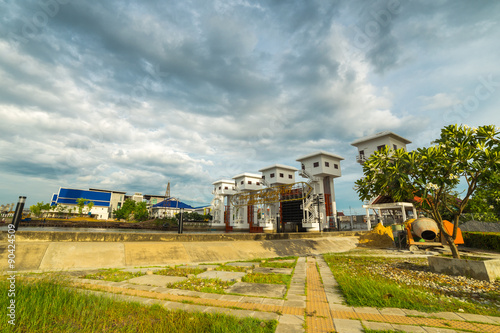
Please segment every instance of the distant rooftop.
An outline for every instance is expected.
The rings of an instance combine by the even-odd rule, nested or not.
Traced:
[[[375,134],[358,139],[352,142],[351,145],[354,146],[366,141],[370,141],[374,139],[382,137],[391,136],[401,141],[406,144],[410,144],[412,142],[407,139],[401,136],[390,131],[384,131]]]
[[[237,175],[232,178],[235,179],[242,177],[260,178],[261,178],[261,175],[259,174],[247,173],[243,173],[238,175]]]
[[[281,164],[274,164],[267,167],[260,169],[259,172],[263,172],[263,171],[275,168],[280,168],[292,171],[298,171],[298,169],[294,167]]]
[[[308,158],[319,155],[324,155],[336,158],[340,160],[344,160],[344,158],[338,155],[324,151],[317,151],[300,157],[295,160],[297,161],[301,161]]]
[[[117,193],[122,194],[126,194],[126,192],[122,191],[108,190],[102,189],[90,188],[89,190],[91,191],[104,192]]]

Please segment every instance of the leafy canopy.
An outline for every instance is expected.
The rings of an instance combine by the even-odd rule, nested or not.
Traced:
[[[363,168],[364,177],[356,181],[355,188],[361,200],[369,200],[380,195],[389,195],[396,201],[406,201],[413,202],[418,209],[427,213],[435,219],[448,241],[453,241],[456,236],[459,217],[465,208],[470,198],[479,185],[484,183],[494,173],[498,173],[500,169],[500,158],[499,137],[500,129],[492,125],[482,126],[478,128],[471,128],[465,125],[450,125],[442,129],[440,137],[433,142],[434,146],[419,148],[409,153],[402,149],[394,151],[387,147],[375,153],[364,163]],[[443,230],[442,219],[443,214],[451,217],[454,223],[454,232],[450,235]],[[462,180],[466,188],[459,200],[454,191]]]

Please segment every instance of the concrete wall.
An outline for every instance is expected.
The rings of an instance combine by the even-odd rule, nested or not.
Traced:
[[[189,234],[147,234],[55,232],[16,232],[15,271],[47,271],[157,265],[170,265],[184,263],[217,262],[294,255],[318,254],[329,252],[344,252],[356,247],[360,233],[358,232],[311,234]],[[0,271],[7,272],[7,233],[3,231],[0,235]]]

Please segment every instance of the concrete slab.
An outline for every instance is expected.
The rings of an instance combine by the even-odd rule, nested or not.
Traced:
[[[428,327],[422,327],[426,333],[455,333],[464,332],[462,331],[458,331],[451,329],[442,328]]]
[[[380,314],[379,310],[375,308],[369,307],[354,307],[354,312],[359,313],[376,314]]]
[[[333,319],[334,324],[336,332],[349,333],[360,333],[364,332],[364,330],[362,326],[360,321],[356,320],[342,319]]]
[[[362,325],[366,327],[367,329],[379,331],[393,331],[394,329],[395,328],[391,325],[393,324],[376,322],[366,321],[362,321]]]
[[[402,309],[396,308],[383,308],[379,310],[381,314],[386,315],[395,315],[404,316],[406,315],[404,311]]]
[[[188,279],[185,277],[168,276],[156,275],[144,275],[144,276],[133,278],[129,280],[126,282],[144,285],[163,287],[170,283],[174,283]]]
[[[128,272],[135,273],[140,272],[144,274],[145,274],[149,271],[153,272],[167,268],[165,267],[149,267],[147,268],[127,268],[120,270],[124,272]]]
[[[298,325],[286,324],[278,323],[275,333],[302,333],[305,331],[304,330],[302,325]]]
[[[211,279],[219,279],[222,281],[241,281],[241,278],[247,274],[243,272],[239,272],[217,271],[207,271],[197,275],[198,278]]]
[[[280,298],[284,297],[286,290],[286,285],[271,284],[249,283],[239,282],[225,290],[229,293],[235,293],[247,295],[256,296],[271,297]]]
[[[292,273],[293,269],[285,268],[281,268],[261,267],[257,267],[253,269],[254,274],[255,273],[270,274],[284,274],[289,275]]]
[[[43,258],[49,245],[50,244],[44,243],[26,243],[16,242],[15,253],[15,266],[16,270],[34,270],[38,269]],[[8,254],[8,247],[9,243],[6,241],[0,244],[1,261],[0,262],[0,271],[9,271]]]
[[[125,262],[124,243],[115,243],[101,242],[97,243],[77,242],[55,242],[49,244],[44,255],[39,268],[42,270],[61,270],[73,268],[105,267],[110,268],[128,266]]]
[[[265,298],[264,300],[263,298],[262,304],[271,305],[283,306],[284,304],[284,300],[274,299],[269,298]]]
[[[300,332],[300,333],[304,332],[303,325],[304,321],[304,317],[303,316],[291,315],[281,315],[278,320],[278,326],[275,332],[278,333]]]
[[[255,267],[259,266],[259,263],[255,262],[230,262],[225,264],[226,266],[241,267]]]
[[[425,329],[419,326],[405,325],[393,324],[394,329],[398,331],[406,332],[411,333],[426,333]]]
[[[191,260],[183,245],[178,243],[152,242],[128,242],[124,243],[120,243],[125,246],[126,266],[153,265],[158,264],[158,265],[182,263],[190,262]]]
[[[437,313],[432,313],[432,316],[435,317],[450,320],[464,321],[466,320],[455,313],[451,312],[439,312]]]
[[[270,262],[276,262],[291,263],[295,263],[295,260],[293,259],[287,259],[283,260],[275,259],[274,260],[272,259],[267,261]]]
[[[455,313],[459,316],[463,318],[467,321],[472,321],[479,322],[483,323],[496,324],[496,322],[488,317],[483,315],[474,314],[460,313]]]

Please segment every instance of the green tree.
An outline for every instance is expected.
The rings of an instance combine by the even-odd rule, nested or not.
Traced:
[[[40,217],[42,215],[42,211],[47,208],[47,204],[44,204],[43,200],[42,202],[39,202],[34,205],[30,206],[30,210],[36,217]],[[50,205],[49,206],[50,208]]]
[[[476,191],[470,200],[468,205],[464,212],[466,213],[464,217],[464,222],[469,219],[485,222],[496,222],[500,221],[500,173],[492,173],[480,183]]]
[[[79,198],[75,201],[77,201],[78,210],[81,217],[83,215],[83,211],[84,207],[88,200],[88,199],[83,198]]]
[[[89,201],[87,204],[88,211],[91,212],[92,209],[94,205],[94,202],[93,201]]]
[[[123,204],[121,208],[113,211],[113,215],[114,214],[116,218],[121,219],[129,220],[130,216],[134,211],[136,204],[135,200],[127,199]]]
[[[146,220],[149,216],[149,215],[146,202],[140,202],[135,205],[134,215],[134,219],[140,221]]]
[[[57,204],[56,210],[59,216],[60,216],[65,212],[67,207],[65,205],[59,204],[58,206]]]
[[[377,152],[368,159],[363,166],[364,177],[356,181],[355,188],[361,200],[368,200],[379,195],[388,195],[398,201],[412,201],[416,208],[427,213],[436,221],[441,232],[449,246],[455,259],[460,257],[454,241],[457,236],[459,218],[478,186],[493,172],[498,172],[500,168],[499,129],[492,125],[471,128],[467,126],[450,125],[442,129],[439,137],[430,148],[420,148],[411,152],[407,152],[402,149],[394,151],[387,148]],[[445,230],[442,216],[443,212],[452,217],[453,226],[453,232],[449,233]],[[458,186],[461,180],[466,187],[461,200],[456,200],[453,190]]]

